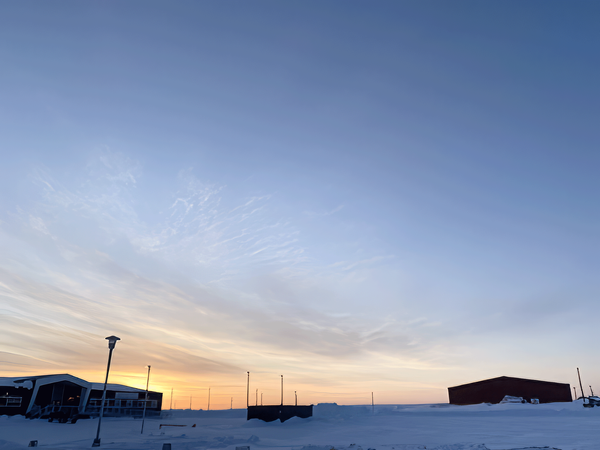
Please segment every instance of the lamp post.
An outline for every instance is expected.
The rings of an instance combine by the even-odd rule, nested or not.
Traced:
[[[101,401],[101,405],[98,424],[97,433],[96,437],[93,442],[92,447],[100,447],[100,443],[101,441],[99,436],[101,427],[101,423],[103,415],[104,407],[106,396],[107,383],[109,374],[111,360],[113,351],[116,343],[120,338],[113,335],[105,338],[108,342],[109,353],[107,367],[106,376],[103,389],[103,393]]]
[[[143,434],[144,424],[145,420],[146,410],[148,400],[148,396],[149,380],[151,366],[149,364],[147,367],[148,370],[147,375],[147,382],[146,389],[144,406],[143,413],[143,417],[141,429],[141,434]]]

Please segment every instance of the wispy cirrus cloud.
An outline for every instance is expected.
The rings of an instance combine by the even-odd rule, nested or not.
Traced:
[[[143,220],[138,204],[149,201],[139,187],[142,174],[139,164],[119,154],[106,152],[87,167],[87,174],[78,185],[67,185],[53,177],[47,170],[36,170],[32,177],[43,193],[43,201],[38,203],[35,216],[31,215],[31,226],[42,233],[51,234],[54,225],[59,229],[63,219],[68,215],[71,222],[86,222],[90,234],[96,233],[109,244],[125,238],[140,254],[150,254],[163,259],[231,270],[249,264],[296,264],[306,259],[298,237],[299,233],[286,218],[276,217],[269,209],[270,194],[239,199],[227,198],[227,187],[200,182],[189,170],[179,172],[169,204],[156,204],[152,215],[159,218],[153,221]]]
[[[342,204],[328,211],[321,212],[309,211],[304,211],[304,214],[308,216],[329,216],[335,214],[340,211],[344,208],[344,204]]]
[[[15,227],[0,227],[0,302],[7,336],[2,343],[13,369],[86,372],[103,358],[97,340],[110,333],[122,336],[120,376],[126,377],[151,360],[162,366],[165,385],[201,374],[207,378],[216,374],[228,383],[246,369],[295,373],[327,383],[328,378],[366,365],[375,371],[383,360],[389,366],[428,369],[451,363],[445,352],[425,351],[437,337],[419,338],[428,321],[412,323],[409,317],[388,314],[385,318],[347,312],[363,293],[370,296],[378,295],[363,284],[370,269],[391,257],[371,257],[321,266],[310,258],[294,223],[274,211],[271,194],[232,198],[226,186],[201,182],[189,170],[181,171],[171,185],[171,193],[158,199],[149,196],[148,182],[140,165],[124,156],[108,152],[91,162],[80,176],[61,180],[45,169],[36,169],[31,177],[40,190],[38,201],[8,217]]]

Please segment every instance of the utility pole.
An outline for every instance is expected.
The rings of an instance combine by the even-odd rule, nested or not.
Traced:
[[[231,404],[230,409],[233,409],[232,405],[233,403],[233,397],[231,397]]]
[[[258,389],[257,387],[255,394],[255,406],[258,406]]]
[[[173,387],[171,390],[170,405],[170,410],[174,409],[173,408]]]
[[[283,404],[283,375],[281,375],[281,405],[283,406],[284,402]]]
[[[211,388],[209,386],[208,393],[208,406],[207,410],[209,411],[210,409],[210,392]]]
[[[295,406],[297,406],[297,391],[294,391],[295,397]]]
[[[578,375],[580,386],[580,387],[582,394],[582,399],[585,403],[585,397],[584,392],[582,386],[581,379],[580,375],[579,368],[577,368]]]
[[[247,375],[247,409],[249,406],[249,379],[250,373],[248,370]]]

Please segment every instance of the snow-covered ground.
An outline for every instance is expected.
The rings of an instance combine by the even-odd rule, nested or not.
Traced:
[[[574,403],[475,405],[469,406],[425,405],[376,406],[373,413],[371,407],[318,405],[314,409],[314,417],[307,419],[294,418],[284,423],[277,422],[267,423],[257,420],[245,421],[245,410],[203,411],[165,411],[162,418],[146,419],[144,433],[140,433],[141,419],[103,419],[101,432],[102,448],[130,450],[161,450],[164,443],[170,443],[172,450],[195,450],[216,449],[233,450],[241,446],[249,446],[251,450],[335,450],[414,450],[419,449],[464,450],[545,448],[567,450],[600,450],[600,408],[583,408],[579,401]],[[89,449],[96,434],[97,419],[82,420],[74,424],[50,423],[44,420],[28,420],[21,416],[1,416],[0,421],[0,450],[24,450],[31,440],[37,440],[40,449]],[[162,425],[185,425],[175,427]]]

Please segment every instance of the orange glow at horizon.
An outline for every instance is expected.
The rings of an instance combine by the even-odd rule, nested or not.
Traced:
[[[214,410],[246,408],[246,374],[236,377],[223,377],[216,379],[199,378],[197,384],[181,374],[154,374],[151,370],[150,375],[149,391],[163,392],[162,409],[190,409],[199,410],[209,409],[208,389],[210,388],[210,409]],[[379,385],[379,390],[352,389],[350,385],[344,384],[328,386],[326,391],[321,387],[300,382],[296,378],[290,376],[290,384],[284,376],[284,404],[294,404],[296,391],[299,404],[335,403],[349,405],[371,405],[371,392],[374,392],[375,404],[402,404],[447,403],[447,392],[445,386],[440,388],[421,386],[403,390],[396,389],[392,386]],[[250,381],[249,404],[279,405],[281,398],[281,391],[278,377],[273,374],[267,377],[258,375],[254,381],[251,373]],[[125,385],[145,390],[147,372],[121,371],[111,367],[108,383]],[[104,383],[105,372],[101,374],[96,370],[79,370],[75,371],[53,373],[67,373],[91,382]],[[50,374],[44,371],[26,373],[7,370],[2,376],[28,376]]]

